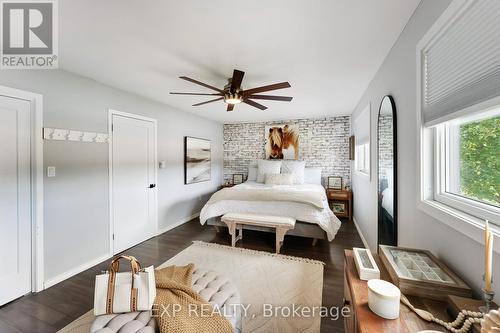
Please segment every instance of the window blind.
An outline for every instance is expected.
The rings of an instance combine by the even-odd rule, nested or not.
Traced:
[[[368,143],[370,142],[370,104],[363,109],[363,110],[354,120],[353,126],[355,138],[355,144],[358,145]]]
[[[500,0],[470,0],[464,2],[463,7],[447,22],[442,26],[421,51],[422,61],[422,108],[424,124],[429,126],[451,119],[454,113],[468,107],[495,97],[500,96]]]

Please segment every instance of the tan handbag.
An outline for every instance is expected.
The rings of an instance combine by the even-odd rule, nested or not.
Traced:
[[[96,276],[95,286],[94,307],[94,315],[99,315],[151,310],[156,295],[156,291],[154,273],[154,267],[152,266],[142,269],[140,264],[134,256],[122,255],[113,259],[109,267],[109,271]],[[131,272],[123,272],[119,273],[119,259],[129,260],[131,267]]]

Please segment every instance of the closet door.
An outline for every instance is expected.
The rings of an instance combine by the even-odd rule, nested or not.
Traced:
[[[31,291],[31,185],[30,162],[30,102],[0,95],[0,242],[0,305],[4,304],[24,295]]]
[[[154,121],[113,114],[112,119],[112,218],[114,233],[113,252],[118,253],[156,235],[157,228],[156,185],[156,125]]]

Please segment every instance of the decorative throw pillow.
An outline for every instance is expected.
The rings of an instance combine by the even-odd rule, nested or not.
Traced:
[[[322,184],[321,180],[322,168],[320,167],[306,167],[304,171],[304,182],[307,184],[316,184],[320,185]]]
[[[258,160],[258,169],[257,182],[262,183],[264,183],[266,174],[278,174],[280,173],[282,161],[272,160]]]
[[[304,177],[305,161],[300,161],[284,160],[281,167],[281,173],[284,174],[293,174],[294,176],[294,184],[304,184]]]
[[[248,169],[248,174],[247,181],[257,181],[258,166],[249,166]]]
[[[268,185],[293,185],[294,183],[294,175],[292,174],[266,174],[265,179],[265,184]]]

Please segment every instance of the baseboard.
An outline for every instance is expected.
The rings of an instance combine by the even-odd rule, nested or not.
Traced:
[[[199,217],[200,213],[201,212],[198,212],[178,221],[173,224],[169,225],[158,230],[157,235],[163,234],[164,233],[181,225],[190,221],[195,218]]]
[[[73,276],[78,274],[98,264],[111,258],[108,253],[104,255],[93,260],[78,266],[67,271],[52,278],[45,280],[43,285],[43,289],[47,289],[56,284],[72,277]]]
[[[102,262],[110,259],[111,257],[108,253],[102,256],[83,264],[69,270],[52,278],[45,280],[43,284],[43,289],[46,289],[74,276]],[[157,235],[164,233],[179,226],[192,220],[200,215],[200,212],[199,212],[180,220],[173,224],[167,226],[159,230],[158,231]]]
[[[361,230],[361,229],[358,224],[355,218],[353,216],[353,222],[364,245],[366,249],[370,249],[371,250]]]

